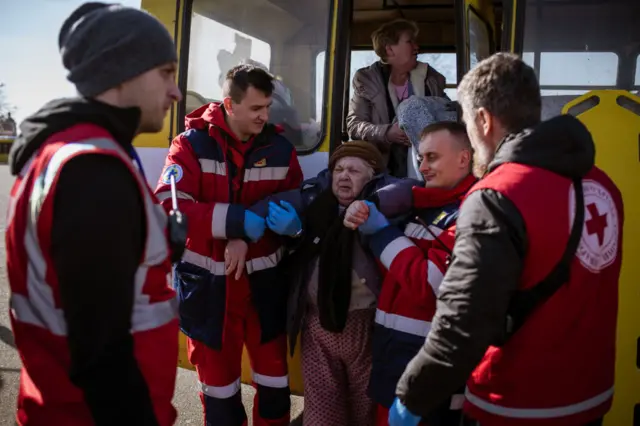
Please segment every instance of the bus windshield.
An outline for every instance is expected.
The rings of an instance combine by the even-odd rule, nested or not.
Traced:
[[[316,108],[317,103],[324,104],[324,84],[318,89],[313,77],[318,53],[327,49],[329,30],[329,19],[333,2],[329,0],[264,1],[250,0],[193,0],[191,5],[188,71],[187,75],[186,114],[205,103],[222,100],[222,83],[228,70],[241,63],[251,63],[269,70],[276,77],[270,121],[282,125],[286,136],[300,152],[312,150],[318,146],[322,138],[324,110]]]

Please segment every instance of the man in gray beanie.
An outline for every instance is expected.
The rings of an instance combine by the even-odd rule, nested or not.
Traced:
[[[146,12],[114,4],[110,5],[99,3],[85,3],[72,14],[64,23],[60,32],[58,41],[64,66],[69,70],[68,78],[76,87],[79,93],[86,97],[94,97],[153,68],[178,61],[172,37],[160,21]]]
[[[168,284],[172,262],[182,249],[167,238],[167,216],[156,206],[156,200],[148,186],[132,141],[137,134],[161,131],[168,108],[182,97],[175,83],[176,51],[171,36],[159,20],[143,11],[110,4],[86,3],[73,12],[60,28],[59,47],[69,80],[77,86],[79,98],[53,100],[21,124],[21,131],[12,148],[9,159],[11,171],[16,177],[6,234],[6,246],[11,297],[11,319],[17,347],[23,362],[16,418],[18,425],[173,425],[177,412],[172,404],[178,355],[178,324],[174,292]]]

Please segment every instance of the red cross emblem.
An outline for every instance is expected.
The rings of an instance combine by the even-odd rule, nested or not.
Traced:
[[[604,232],[607,226],[607,213],[600,215],[600,214],[595,203],[592,203],[586,206],[591,218],[586,221],[586,226],[588,235],[596,234],[598,238],[599,245],[602,246],[604,238]]]
[[[585,179],[583,183],[584,195],[584,234],[576,254],[583,266],[592,273],[598,273],[613,263],[618,257],[620,225],[616,203],[608,189],[598,182],[590,179]],[[569,209],[572,216],[575,212],[575,202],[570,198]]]

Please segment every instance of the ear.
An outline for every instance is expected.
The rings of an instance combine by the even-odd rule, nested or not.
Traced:
[[[386,51],[386,59],[387,59],[394,56],[394,53],[391,45],[386,45],[385,49]]]
[[[470,165],[471,161],[472,154],[470,150],[466,149],[461,150],[460,158],[460,165],[461,169],[468,169]]]
[[[226,97],[223,99],[223,103],[226,113],[229,115],[231,115],[233,111],[233,103],[231,97]]]
[[[482,130],[483,136],[488,137],[494,130],[495,125],[494,118],[484,107],[478,109],[476,118],[478,121],[479,128]]]

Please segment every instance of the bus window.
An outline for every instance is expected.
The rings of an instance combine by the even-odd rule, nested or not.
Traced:
[[[640,38],[640,33],[636,24],[639,11],[637,0],[621,0],[613,3],[607,2],[587,3],[575,0],[568,0],[560,4],[538,1],[528,2],[525,17],[523,59],[536,70],[544,96],[576,96],[595,89],[606,89],[625,88],[623,81],[633,81],[634,61],[637,55],[637,42]]]
[[[323,51],[317,54],[315,64],[315,116],[319,118],[322,114],[322,112],[324,101],[322,94],[324,93],[325,73],[325,65],[326,61],[325,52]]]
[[[524,53],[523,60],[538,70],[539,79],[541,87],[560,86],[565,87],[574,86],[578,87],[603,86],[615,87],[616,83],[618,64],[618,57],[616,53],[610,52],[540,52],[540,63],[536,68],[534,53]]]
[[[217,100],[222,100],[222,82],[227,71],[244,60],[250,59],[269,66],[271,58],[271,48],[268,43],[198,14],[194,12],[191,22],[191,33],[189,63],[187,83],[187,91],[196,93],[208,101]],[[195,104],[187,105],[187,110],[191,111],[199,106],[199,101]],[[196,100],[194,95],[191,100]]]
[[[477,63],[491,55],[491,45],[489,28],[488,24],[472,9],[468,8],[468,31],[469,57],[468,59],[469,69],[473,68]]]
[[[456,100],[457,70],[456,53],[422,53],[417,56],[419,61],[427,63],[439,72],[445,76],[447,84],[445,92],[450,99]],[[355,73],[360,69],[371,65],[380,59],[373,50],[352,50],[351,55],[349,85],[348,96],[351,97],[352,84]],[[316,62],[316,89],[318,93],[322,93],[322,85],[324,81],[324,62],[325,52],[322,52],[317,55]],[[321,98],[317,96],[316,110],[318,111],[322,108]]]
[[[239,2],[231,0],[193,0],[190,28],[189,55],[187,78],[186,109],[187,113],[207,102],[221,101],[223,79],[230,68],[242,63],[251,63],[267,70],[275,76],[273,102],[270,113],[270,122],[282,125],[285,130],[284,135],[301,151],[308,152],[316,149],[322,138],[323,109],[314,106],[324,104],[324,84],[318,85],[313,78],[313,67],[318,65],[316,54],[327,49],[331,1],[302,0],[286,3],[256,2]],[[326,65],[324,58],[319,66],[324,70]]]
[[[456,85],[457,87],[457,61],[455,53],[423,53],[418,55],[418,60],[427,63],[444,76],[446,80],[446,87],[445,92],[451,100],[456,100],[457,96]]]
[[[373,50],[355,50],[351,52],[350,71],[348,94],[349,98],[351,94],[353,77],[358,69],[369,66],[379,59]],[[322,93],[325,79],[325,72],[324,65],[326,53],[323,51],[318,54],[316,58],[316,110],[320,111],[322,107],[322,99],[318,97],[318,93]]]
[[[540,75],[540,84],[544,86],[551,85],[599,86],[610,86],[615,87],[616,83],[618,62],[618,58],[616,54],[612,52],[545,52],[541,54]]]

